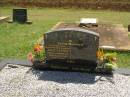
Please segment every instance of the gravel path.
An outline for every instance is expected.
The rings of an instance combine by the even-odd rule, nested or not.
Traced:
[[[76,72],[65,72],[47,71],[43,71],[33,70],[29,67],[19,66],[17,64],[17,67],[9,67],[8,65],[1,71],[0,72],[0,97],[130,97],[130,76],[126,76],[118,74],[114,74],[113,77],[108,76],[104,76],[93,74],[82,73]]]

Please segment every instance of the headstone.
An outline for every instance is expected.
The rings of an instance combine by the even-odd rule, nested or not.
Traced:
[[[17,9],[13,9],[13,22],[24,23],[28,22],[27,21],[27,9],[23,8],[19,8]]]
[[[81,18],[80,21],[80,23],[85,24],[96,24],[97,23],[97,19],[95,18]]]
[[[81,17],[79,26],[82,27],[97,27],[98,26],[97,21],[97,19],[95,18],[82,18]]]
[[[128,32],[130,32],[130,25],[128,25]]]
[[[97,58],[96,54],[99,46],[99,35],[98,33],[87,30],[76,28],[65,28],[67,29],[63,29],[55,30],[51,31],[44,34],[44,42],[46,57],[46,61],[47,63],[58,64],[66,64],[66,66],[68,66],[67,64],[74,64],[75,66],[79,66],[83,65],[85,66],[90,65],[96,67]]]

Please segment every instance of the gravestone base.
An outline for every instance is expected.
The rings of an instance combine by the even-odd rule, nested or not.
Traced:
[[[20,24],[32,24],[32,21],[27,21],[25,23],[20,23]],[[8,23],[14,23],[14,21],[13,20],[9,20]],[[16,21],[15,23],[17,23]],[[19,23],[19,22],[18,23]]]
[[[56,59],[58,60],[54,60],[48,61],[46,59],[46,62],[37,60],[34,61],[33,66],[38,69],[38,68],[41,69],[53,68],[56,69],[70,70],[74,71],[72,70],[79,70],[84,71],[85,70],[93,72],[96,68],[97,67],[97,63],[96,63],[92,61],[87,61],[79,60],[77,61],[76,59],[75,63],[69,63],[65,60],[60,60]]]
[[[40,61],[34,61],[33,66],[34,69],[48,71],[60,71],[69,72],[67,71],[72,72],[82,72],[89,73],[104,74],[113,75],[113,71],[109,71],[105,69],[99,68],[97,68],[97,64],[90,64],[92,65],[91,67],[89,63],[89,65],[87,64],[88,65],[70,64],[62,63],[58,64],[54,63],[47,63]]]

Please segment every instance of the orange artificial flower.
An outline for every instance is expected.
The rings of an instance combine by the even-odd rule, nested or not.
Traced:
[[[34,52],[38,53],[42,51],[40,50],[43,50],[43,46],[39,45],[41,44],[38,44],[34,45]]]
[[[33,54],[31,52],[29,53],[28,53],[27,57],[29,61],[33,62],[34,60]]]

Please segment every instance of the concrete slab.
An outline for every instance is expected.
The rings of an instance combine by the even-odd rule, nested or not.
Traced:
[[[130,76],[130,69],[124,68],[119,68],[115,70],[114,73],[120,74],[128,76]]]
[[[22,60],[14,59],[4,59],[6,60],[1,60],[0,63],[0,70],[1,70],[8,64],[15,64],[23,66],[31,67],[33,65],[30,61],[26,60]]]
[[[106,24],[98,24],[97,28],[96,26],[94,27],[89,27],[83,26],[85,27],[79,27],[79,24],[77,23],[57,23],[59,24],[55,24],[57,25],[53,27],[52,30],[54,30],[64,28],[80,28],[94,31],[95,32],[99,33],[100,37],[99,44],[101,49],[102,48],[108,50],[124,51],[130,51],[130,40],[128,36],[128,31],[125,30],[122,24],[112,24],[114,25]]]
[[[7,22],[9,19],[9,17],[7,16],[1,16],[0,18],[0,22]]]
[[[20,66],[25,66],[25,67],[32,67],[33,64],[29,61],[28,60],[18,60],[18,59],[5,59],[5,60],[0,60],[0,72],[5,66],[9,64],[14,64],[14,66],[13,65],[10,65],[12,68],[15,68],[15,66],[20,65]],[[122,74],[122,75],[130,76],[130,69],[127,69],[127,68],[118,68],[118,69],[116,69],[115,71],[112,72],[115,74],[116,72],[117,74]],[[50,69],[45,69],[45,71],[47,70],[47,71],[54,71]],[[54,70],[55,71],[55,70]],[[72,71],[71,72],[72,72]]]

